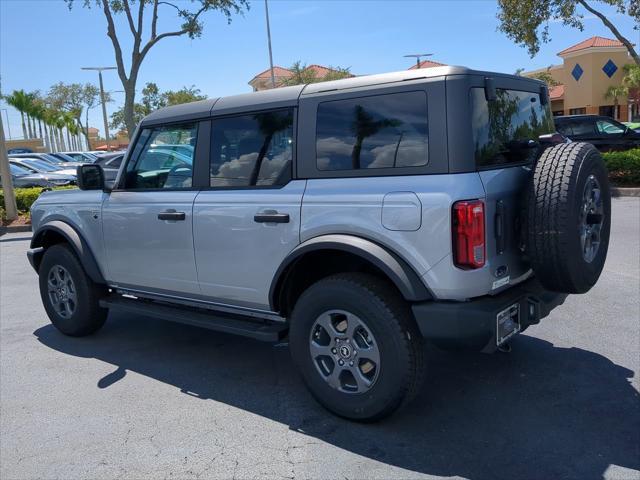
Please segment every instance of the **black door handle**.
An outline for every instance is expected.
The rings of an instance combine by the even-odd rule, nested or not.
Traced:
[[[254,215],[254,221],[258,223],[289,223],[290,219],[289,214],[277,213],[262,213]]]
[[[157,218],[160,220],[180,221],[184,221],[186,218],[185,212],[167,211],[158,214]]]

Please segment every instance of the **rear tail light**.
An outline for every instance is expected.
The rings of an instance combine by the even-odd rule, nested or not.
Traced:
[[[472,200],[468,201],[461,201],[454,203],[452,223],[453,242],[454,264],[460,268],[467,269],[474,269],[483,267],[485,263],[485,220],[484,203],[480,200]]]

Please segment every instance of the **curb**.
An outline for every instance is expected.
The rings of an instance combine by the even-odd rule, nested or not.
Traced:
[[[640,188],[620,187],[611,187],[611,193],[612,197],[640,197]]]
[[[32,231],[31,226],[32,225],[20,225],[18,226],[4,226],[0,227],[0,236],[5,234],[8,233],[13,233],[30,232]]]

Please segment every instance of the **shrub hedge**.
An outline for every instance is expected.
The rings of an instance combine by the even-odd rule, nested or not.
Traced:
[[[640,186],[640,148],[617,152],[608,152],[603,154],[609,173],[610,179],[614,185],[623,186]]]
[[[30,188],[15,188],[14,190],[16,198],[16,204],[19,214],[23,215],[28,214],[31,206],[43,191],[48,190],[40,187],[34,187]],[[5,218],[4,201],[4,193],[2,189],[0,189],[0,218]],[[78,188],[76,187],[56,187],[55,190],[61,189]]]

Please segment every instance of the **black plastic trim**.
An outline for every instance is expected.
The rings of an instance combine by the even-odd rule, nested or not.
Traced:
[[[280,291],[286,279],[291,268],[307,253],[322,250],[335,250],[344,251],[358,256],[371,263],[383,272],[394,284],[407,301],[420,301],[431,300],[433,297],[417,273],[401,258],[387,249],[369,240],[359,237],[341,234],[332,234],[315,237],[303,243],[294,249],[279,267],[272,281],[269,294],[271,310],[278,311],[278,306]]]
[[[497,349],[496,332],[496,317],[498,313],[516,303],[520,305],[520,323],[522,332],[531,324],[536,324],[556,307],[563,303],[568,294],[552,292],[544,289],[536,279],[532,278],[497,295],[480,297],[466,302],[438,301],[415,303],[411,307],[420,331],[423,337],[438,344],[455,346],[490,353]]]
[[[78,231],[72,226],[62,221],[54,220],[46,223],[37,229],[33,236],[30,246],[31,249],[44,246],[44,241],[47,231],[53,231],[63,236],[73,249],[78,256],[85,271],[94,282],[105,285],[106,281],[99,268],[94,256],[87,243]],[[39,260],[44,252],[28,254],[28,258],[38,262],[34,267],[38,272],[39,266]]]

